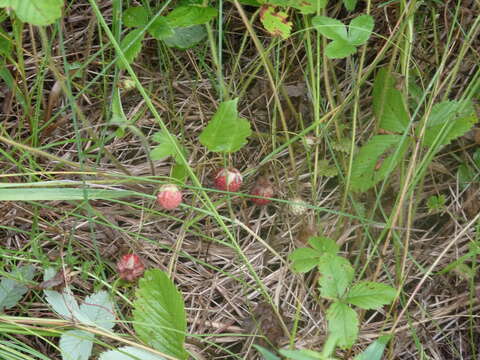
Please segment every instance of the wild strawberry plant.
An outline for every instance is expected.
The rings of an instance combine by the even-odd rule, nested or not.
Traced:
[[[330,349],[323,358],[328,358],[335,346],[345,349],[351,348],[357,339],[359,328],[359,320],[358,315],[353,306],[366,310],[376,309],[392,302],[396,295],[396,291],[393,287],[381,283],[365,281],[353,282],[355,274],[354,269],[347,259],[338,255],[339,247],[333,240],[325,237],[311,237],[308,241],[309,247],[299,248],[289,256],[294,270],[301,273],[307,272],[315,268],[321,275],[318,283],[320,296],[331,302],[326,312],[326,317],[328,325],[328,338],[325,346]]]

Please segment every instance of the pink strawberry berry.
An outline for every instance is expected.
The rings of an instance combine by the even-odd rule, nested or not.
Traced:
[[[178,207],[182,201],[182,193],[178,187],[174,184],[166,184],[161,186],[158,194],[157,195],[157,201],[160,206],[167,210],[172,210]]]
[[[274,191],[272,183],[266,177],[260,176],[257,180],[250,193],[251,195],[258,196],[269,197],[273,197]],[[272,201],[269,199],[255,198],[251,198],[251,201],[258,205],[266,205]]]
[[[128,281],[133,281],[142,275],[144,271],[144,266],[142,262],[139,257],[135,254],[127,254],[122,256],[122,257],[117,263],[118,272],[121,279]]]
[[[223,168],[218,171],[215,175],[214,180],[215,184],[215,188],[219,190],[226,191],[237,192],[242,184],[243,178],[241,174],[237,169],[231,167],[229,168]]]

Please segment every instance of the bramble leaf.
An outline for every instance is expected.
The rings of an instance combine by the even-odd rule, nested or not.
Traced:
[[[326,312],[326,316],[328,323],[328,328],[331,336],[337,339],[337,346],[345,349],[353,346],[357,338],[359,329],[358,314],[346,304],[339,302],[333,302]]]
[[[208,124],[203,130],[199,138],[200,142],[211,151],[216,152],[222,152],[229,153],[237,151],[243,147],[247,142],[247,138],[251,135],[250,123],[245,119],[238,117],[237,108],[238,98],[228,101],[222,102],[219,106],[216,112]]]
[[[186,359],[188,355],[184,348],[186,325],[186,316],[182,296],[173,283],[164,272],[157,269],[152,269],[145,272],[145,276],[139,280],[139,287],[136,293],[137,298],[134,303],[134,307],[133,314],[134,320],[133,324],[138,337],[147,344],[157,350],[182,360]]]
[[[318,269],[321,274],[319,281],[321,296],[328,299],[338,299],[343,296],[353,280],[354,274],[354,270],[349,261],[343,257],[327,253],[320,257]]]
[[[366,310],[375,309],[392,302],[396,295],[396,290],[392,287],[382,283],[372,282],[359,282],[350,289],[345,299],[347,303],[354,305]]]

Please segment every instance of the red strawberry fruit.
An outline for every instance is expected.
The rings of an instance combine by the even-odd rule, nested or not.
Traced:
[[[144,271],[144,266],[142,262],[139,257],[135,254],[127,254],[122,256],[122,257],[117,263],[118,272],[121,279],[128,281],[133,281],[142,275]]]
[[[167,210],[172,210],[178,207],[182,201],[182,193],[178,187],[174,184],[166,184],[161,186],[158,194],[157,195],[157,201],[160,206]]]
[[[273,185],[268,179],[267,177],[261,176],[257,180],[250,193],[252,195],[256,196],[269,197],[273,197],[274,193]],[[266,205],[272,201],[269,199],[255,198],[251,198],[251,201],[258,205]]]
[[[229,168],[222,168],[216,173],[214,178],[215,188],[219,190],[226,191],[237,192],[242,184],[243,178],[241,174],[237,169],[231,167]]]

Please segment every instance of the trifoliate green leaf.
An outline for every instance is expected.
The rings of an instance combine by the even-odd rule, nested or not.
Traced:
[[[164,40],[174,35],[175,34],[174,30],[168,21],[166,17],[162,16],[158,16],[148,28],[148,33],[153,37],[158,40]]]
[[[350,44],[356,46],[362,45],[367,42],[373,30],[374,26],[374,20],[372,16],[367,14],[365,14],[357,17],[352,20],[349,25],[348,36]]]

